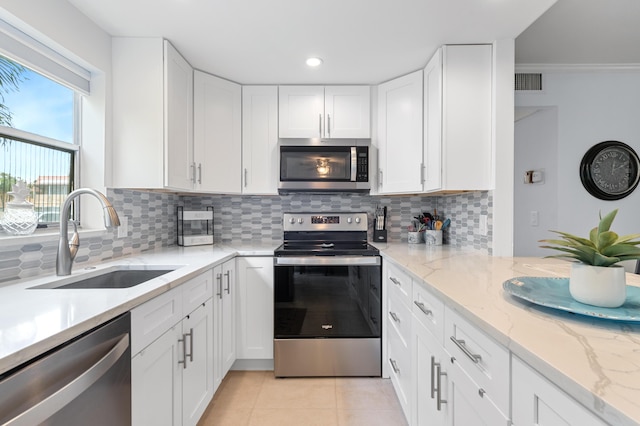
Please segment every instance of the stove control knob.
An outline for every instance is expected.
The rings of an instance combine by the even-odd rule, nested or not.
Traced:
[[[289,220],[290,225],[291,224],[294,224],[295,222],[295,218],[291,217]]]
[[[360,217],[356,217],[355,220],[356,224],[359,224],[361,221]]]
[[[350,224],[352,223],[352,218],[350,217],[347,218],[347,223]]]
[[[301,224],[305,221],[304,220],[303,218],[298,218],[298,220],[297,220],[299,224]]]

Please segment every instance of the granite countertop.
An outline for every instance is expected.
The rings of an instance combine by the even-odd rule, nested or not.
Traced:
[[[121,265],[167,265],[177,267],[173,271],[131,288],[115,289],[33,289],[31,287],[69,279],[70,277],[57,277],[52,273],[27,280],[16,280],[0,287],[0,375],[5,372],[61,344],[70,339],[103,323],[193,278],[214,265],[239,255],[245,256],[272,255],[278,243],[273,243],[232,246],[215,246],[172,247],[145,252],[139,255],[117,259],[95,265],[74,265],[71,277],[78,277],[93,271]]]
[[[452,309],[469,320],[567,393],[611,424],[620,425],[640,425],[640,324],[614,321],[563,312],[519,300],[505,293],[502,287],[504,281],[517,276],[569,277],[569,262],[554,259],[532,258],[493,257],[471,251],[464,251],[446,246],[432,246],[392,243],[376,244],[384,258],[404,267],[413,277],[425,282],[427,288],[442,299]],[[627,274],[628,285],[640,286],[640,275]]]

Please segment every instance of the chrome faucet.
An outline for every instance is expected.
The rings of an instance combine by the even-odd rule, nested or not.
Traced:
[[[90,194],[97,198],[100,202],[103,208],[105,228],[109,229],[120,226],[119,218],[116,211],[105,195],[93,189],[87,188],[80,188],[71,192],[65,200],[61,208],[60,223],[60,235],[57,253],[56,266],[56,275],[61,276],[71,275],[72,264],[77,252],[79,245],[79,237],[76,223],[72,221],[74,228],[74,233],[70,242],[68,238],[68,221],[72,200],[82,194]]]

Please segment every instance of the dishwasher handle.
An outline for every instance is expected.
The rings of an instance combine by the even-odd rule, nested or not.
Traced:
[[[4,426],[15,426],[33,424],[40,424],[50,417],[62,408],[67,405],[86,390],[105,374],[124,354],[129,346],[129,333],[125,333],[119,340],[101,359],[69,383],[49,396],[27,410],[18,415],[4,424]]]

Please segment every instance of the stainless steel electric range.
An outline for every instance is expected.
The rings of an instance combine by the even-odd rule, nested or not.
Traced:
[[[381,376],[381,258],[377,249],[367,243],[368,222],[366,213],[324,213],[285,213],[283,218],[284,242],[274,253],[274,368],[276,377],[337,376]]]

